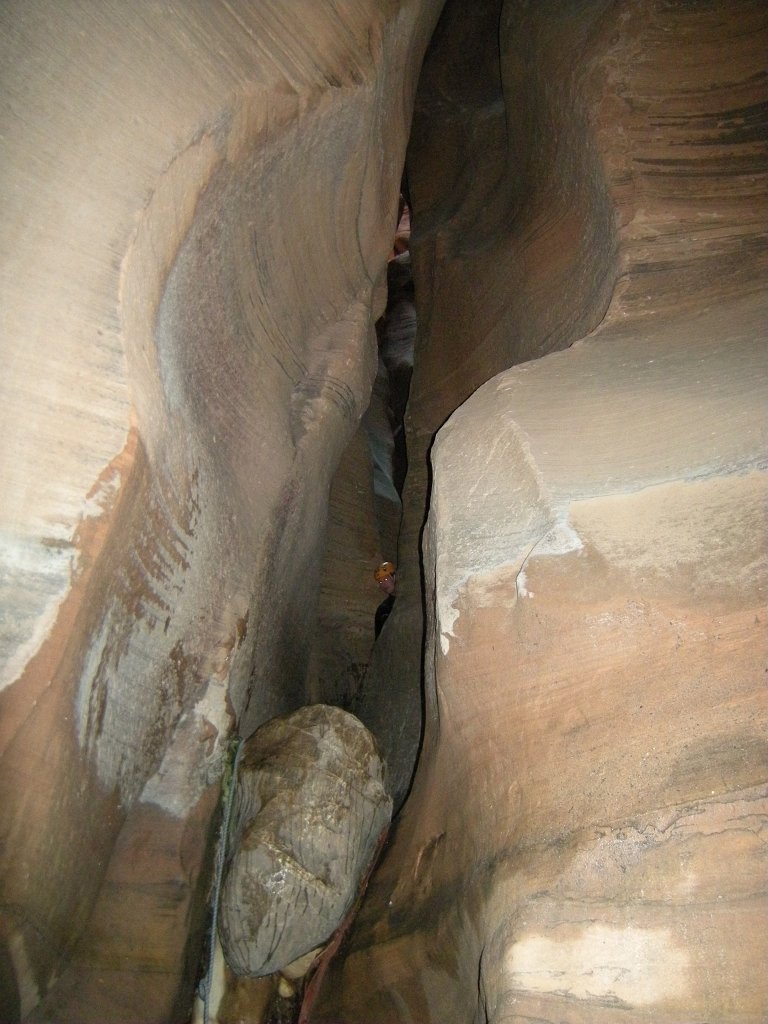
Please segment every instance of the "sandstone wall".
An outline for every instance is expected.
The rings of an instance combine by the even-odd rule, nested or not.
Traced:
[[[414,789],[343,958],[336,966],[312,1022],[615,1021],[763,1021],[768,1009],[765,981],[766,867],[762,847],[766,809],[765,590],[766,272],[766,20],[760,3],[508,3],[474,7],[448,3],[426,62],[409,156],[420,342],[411,394],[409,452],[431,450],[430,507],[423,548],[426,591],[426,729]],[[428,464],[413,457],[401,547],[417,550]],[[392,621],[418,609],[417,587],[411,578]]]
[[[226,739],[306,701],[329,490],[337,464],[367,405],[377,359],[373,323],[380,313],[416,77],[439,5],[415,2],[183,3],[7,2],[0,13],[4,222],[2,241],[2,584],[0,793],[4,1003],[15,1018],[36,1011],[41,1020],[185,1019],[197,959],[207,877],[206,847]],[[351,536],[349,560],[362,559],[363,541]]]

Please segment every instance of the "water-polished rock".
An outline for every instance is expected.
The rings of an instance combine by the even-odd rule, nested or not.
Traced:
[[[231,839],[232,854],[222,892],[220,934],[225,956],[232,969],[240,975],[260,976],[274,972],[328,940],[351,905],[392,813],[392,802],[383,785],[383,765],[372,736],[357,718],[335,706],[313,705],[267,722],[248,740],[240,762],[234,800]]]

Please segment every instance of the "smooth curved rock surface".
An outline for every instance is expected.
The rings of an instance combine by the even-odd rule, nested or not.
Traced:
[[[0,305],[3,310],[0,547],[0,673],[0,836],[4,949],[13,966],[8,1003],[43,1020],[182,1020],[189,1008],[204,924],[210,833],[225,745],[234,730],[246,736],[263,721],[316,698],[315,628],[331,481],[368,404],[377,359],[374,324],[384,307],[386,275],[418,68],[440,5],[434,2],[385,3],[362,0],[156,4],[150,1],[10,2],[0,10],[4,219]],[[346,569],[363,557],[356,539]]]
[[[719,3],[507,4],[447,4],[425,64],[408,163],[420,336],[409,407],[409,473],[400,561],[410,567],[419,546],[428,449],[433,475],[424,541],[426,692],[424,743],[412,792],[346,948],[313,1012],[312,1024],[548,1021],[572,1024],[712,1020],[757,1024],[768,1012],[765,972],[768,873],[763,848],[768,810],[766,731],[766,359],[766,25],[764,5]],[[419,586],[406,569],[390,630],[411,672],[391,673],[389,735],[396,745],[403,709],[418,691]]]

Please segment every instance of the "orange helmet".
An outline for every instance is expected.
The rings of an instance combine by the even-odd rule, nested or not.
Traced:
[[[377,583],[386,578],[387,576],[394,575],[396,570],[393,562],[385,561],[378,566],[374,573],[374,577]]]

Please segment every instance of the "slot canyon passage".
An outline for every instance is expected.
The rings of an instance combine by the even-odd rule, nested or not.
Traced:
[[[308,1024],[759,1022],[768,1019],[766,640],[767,9],[764,0],[175,0],[6,0],[0,7],[2,273],[0,666],[1,1020],[90,1024],[189,1021],[204,952],[222,783],[233,739],[308,703],[350,707],[377,738],[398,813],[350,931],[303,1015]],[[385,338],[414,316],[386,285],[410,259],[419,322],[405,420],[408,468],[401,497],[384,472],[395,442],[386,429],[411,357]],[[228,978],[213,1020],[264,1021],[274,981]],[[398,562],[398,600],[375,644],[373,568],[385,557]],[[413,213],[409,258],[391,260],[401,187]]]

